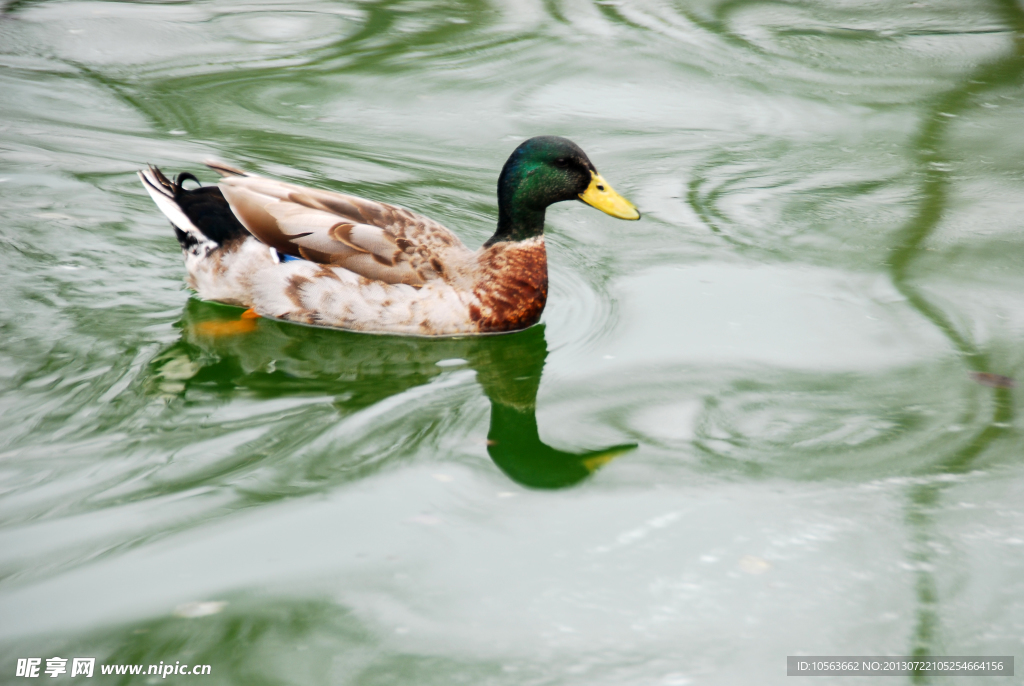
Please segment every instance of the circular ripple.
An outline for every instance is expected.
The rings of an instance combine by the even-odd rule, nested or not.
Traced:
[[[862,476],[877,479],[880,475],[917,473],[930,470],[953,455],[975,436],[977,428],[991,413],[980,400],[984,394],[951,364],[891,371],[873,376],[851,375],[831,376],[795,374],[782,376],[773,383],[744,381],[734,383],[717,395],[707,398],[695,422],[694,445],[715,465],[750,473],[781,474],[793,477]],[[963,383],[950,383],[950,379],[963,378]]]
[[[735,245],[768,256],[791,257],[796,254],[807,260],[835,264],[837,253],[863,267],[874,267],[888,255],[891,229],[905,221],[914,190],[906,181],[895,177],[896,170],[866,154],[850,160],[847,170],[837,167],[835,159],[802,145],[786,145],[776,142],[748,146],[741,151],[716,154],[694,170],[688,189],[688,202],[709,229]]]
[[[551,351],[567,346],[579,353],[593,349],[601,339],[613,330],[617,320],[615,303],[610,294],[586,279],[583,272],[571,265],[558,264],[558,255],[553,257],[549,252],[549,267],[550,275],[549,298],[544,317],[547,325]]]

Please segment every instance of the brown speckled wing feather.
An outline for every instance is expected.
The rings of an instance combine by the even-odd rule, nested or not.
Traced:
[[[349,195],[303,187],[244,173],[224,165],[209,165],[226,176],[218,185],[240,222],[262,242],[285,254],[345,268],[365,277],[393,284],[421,285],[433,279],[445,277],[446,263],[468,257],[469,251],[454,234],[437,222],[402,208]]]

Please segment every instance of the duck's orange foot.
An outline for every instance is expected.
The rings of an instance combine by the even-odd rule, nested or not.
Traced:
[[[240,320],[213,320],[201,322],[196,325],[196,332],[202,335],[217,337],[222,336],[229,336],[250,333],[257,329],[257,320],[261,317],[250,307],[242,313]]]

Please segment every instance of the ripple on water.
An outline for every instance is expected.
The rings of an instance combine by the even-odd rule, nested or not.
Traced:
[[[300,11],[275,10],[271,11],[246,11],[233,7],[229,11],[219,14],[214,23],[216,30],[223,31],[226,36],[240,41],[257,44],[263,49],[274,44],[286,44],[290,50],[299,53],[309,50],[326,40],[337,41],[352,29],[344,30],[349,20],[339,14],[312,10]]]
[[[949,455],[953,446],[971,438],[950,430],[972,420],[960,409],[981,395],[967,380],[952,384],[950,378],[959,376],[956,365],[947,363],[926,367],[906,368],[875,375],[816,376],[780,373],[772,380],[739,379],[705,402],[695,421],[695,444],[713,466],[742,472],[812,478],[828,477],[853,478],[925,471]]]
[[[893,233],[910,214],[915,189],[905,177],[905,170],[888,156],[884,146],[850,148],[846,165],[836,163],[834,151],[814,150],[820,143],[764,141],[737,150],[714,153],[694,169],[688,185],[688,199],[703,223],[712,231],[733,244],[761,257],[798,255],[807,261],[834,264],[838,252],[845,263],[871,269],[888,257]],[[845,143],[855,147],[855,141],[831,141],[827,148]]]
[[[591,282],[577,269],[571,269],[551,262],[558,257],[549,255],[550,291],[544,319],[549,328],[551,351],[565,349],[566,354],[587,355],[616,327],[616,304],[610,293]]]
[[[835,479],[859,481],[932,473],[960,460],[987,425],[992,410],[990,394],[963,372],[956,359],[947,358],[928,364],[853,373],[827,373],[757,367],[752,369],[692,366],[661,367],[657,370],[605,371],[595,361],[593,375],[586,379],[560,379],[558,386],[542,396],[541,428],[551,441],[568,443],[581,436],[598,442],[607,436],[623,436],[640,444],[640,450],[604,469],[597,478],[606,485],[673,481],[713,474],[732,478]],[[967,460],[971,468],[980,469],[1015,461],[1012,433],[991,448],[983,461]]]

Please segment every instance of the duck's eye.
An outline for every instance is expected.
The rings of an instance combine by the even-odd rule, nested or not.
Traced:
[[[568,160],[564,158],[558,158],[553,161],[556,167],[562,168],[566,168],[568,165]]]

